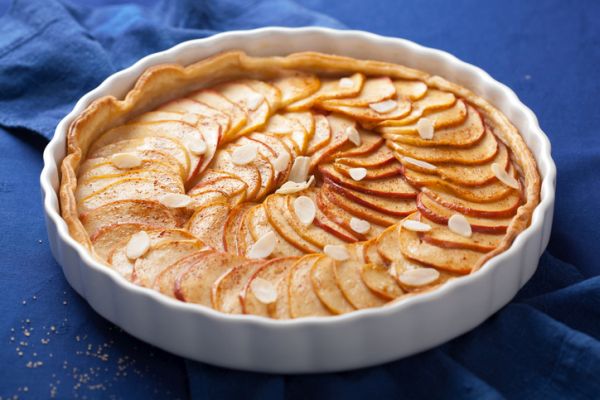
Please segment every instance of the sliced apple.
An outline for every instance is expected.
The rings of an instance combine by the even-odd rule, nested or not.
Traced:
[[[299,259],[290,269],[288,281],[290,317],[295,318],[314,316],[327,316],[332,314],[321,301],[315,291],[311,279],[311,271],[314,263],[325,256],[314,254],[309,254]]]
[[[335,272],[335,261],[328,257],[321,257],[313,264],[310,273],[310,277],[313,289],[319,299],[329,310],[332,314],[343,314],[349,312],[354,311],[355,307],[347,301],[337,283]]]
[[[439,128],[437,126],[432,139],[427,139],[421,138],[418,133],[414,133],[410,129],[417,129],[417,124],[407,126],[395,127],[386,127],[380,128],[384,138],[395,142],[424,147],[443,146],[451,146],[463,148],[472,146],[480,141],[483,137],[485,133],[485,127],[482,118],[476,110],[469,106],[469,110],[467,118],[458,125]]]
[[[183,114],[183,122],[187,121],[189,123],[193,122],[193,118],[190,118],[190,115],[197,116],[197,122],[192,124],[199,127],[207,120],[211,120],[217,123],[220,127],[220,132],[225,132],[229,131],[230,125],[230,118],[227,114],[208,106],[201,102],[199,102],[189,98],[180,98],[169,102],[162,105],[155,110],[159,112],[162,111],[179,113]]]
[[[470,273],[482,257],[481,253],[476,251],[461,249],[452,249],[446,248],[442,251],[440,247],[431,244],[420,239],[418,233],[405,229],[401,229],[399,233],[399,238],[398,245],[403,255],[408,258],[432,267],[443,270],[462,275]]]
[[[468,237],[460,235],[450,230],[447,225],[438,224],[422,216],[421,221],[431,226],[431,230],[422,234],[421,239],[431,244],[444,248],[452,248],[467,249],[485,253],[494,250],[505,236],[501,233],[497,234],[474,232]]]
[[[289,195],[286,198],[286,202],[287,208],[286,217],[289,217],[288,221],[297,234],[307,241],[320,248],[321,250],[325,245],[332,244],[342,244],[346,242],[337,236],[322,228],[317,224],[313,223],[306,225],[300,221],[295,212],[294,202],[297,196]],[[310,190],[301,192],[301,195],[309,197],[316,203],[316,191],[308,189]],[[317,213],[321,213],[320,212],[317,207]]]
[[[275,136],[254,132],[247,138],[261,144],[270,149],[273,153],[270,160],[274,161],[282,157],[282,159],[287,160],[287,165],[283,169],[276,173],[276,180],[275,185],[278,187],[286,182],[293,164],[292,150],[281,140]],[[275,169],[274,162],[271,163]],[[266,152],[262,155],[266,156]]]
[[[391,263],[396,261],[400,257],[402,257],[398,247],[399,236],[399,232],[401,228],[401,224],[396,224],[389,227],[378,236],[377,238],[373,239],[371,248],[376,251],[377,255],[373,254],[374,259],[378,256],[386,262],[384,263]]]
[[[383,145],[372,152],[365,155],[357,156],[348,156],[347,152],[336,155],[335,162],[340,164],[344,164],[354,168],[359,167],[367,168],[367,169],[380,167],[386,165],[395,161],[394,153],[386,146]]]
[[[382,258],[378,251],[377,242],[378,238],[373,238],[363,243],[362,251],[362,255],[364,262],[370,264],[385,265],[387,264],[386,260]],[[388,228],[386,229],[392,229]]]
[[[327,117],[321,114],[314,114],[315,130],[313,135],[308,143],[307,148],[307,154],[311,155],[327,145],[331,139],[332,136],[331,131]]]
[[[163,122],[174,121],[184,122],[184,114],[178,112],[170,111],[150,111],[142,114],[128,122],[133,123]]]
[[[88,233],[92,238],[102,229],[113,224],[135,224],[148,225],[165,228],[173,228],[179,224],[175,214],[169,209],[157,201],[145,200],[120,200],[122,201],[111,202],[88,212],[80,215],[80,219]]]
[[[438,110],[446,109],[454,105],[457,100],[455,95],[453,93],[441,91],[436,89],[428,89],[425,96],[413,103],[409,114],[400,119],[391,119],[379,122],[378,126],[401,126],[410,124],[415,122],[420,118],[428,113]]]
[[[174,160],[179,166],[180,176],[186,180],[191,168],[189,154],[186,148],[179,141],[167,138],[159,137],[147,137],[145,138],[137,139],[121,140],[94,150],[88,153],[88,159],[99,158],[109,158],[114,154],[131,152],[143,159],[155,159],[160,161],[171,162],[166,160]]]
[[[250,209],[245,218],[254,242],[258,240],[264,235],[269,232],[273,232],[276,237],[276,245],[274,250],[271,255],[273,257],[300,256],[304,254],[304,251],[300,250],[288,242],[270,223],[266,212],[264,206],[261,204]]]
[[[448,146],[432,147],[423,147],[400,143],[388,140],[387,145],[393,150],[399,153],[399,157],[406,156],[431,163],[454,163],[470,165],[484,163],[494,158],[498,152],[499,146],[497,141],[492,133],[486,129],[486,132],[481,140],[471,147],[467,148],[457,148]]]
[[[257,196],[262,187],[261,175],[257,167],[253,164],[239,165],[234,164],[232,160],[231,154],[226,148],[218,151],[211,167],[216,170],[224,171],[236,176],[247,185],[246,194],[246,199],[250,201],[254,200]]]
[[[321,193],[328,198],[331,202],[344,210],[354,216],[368,221],[373,224],[379,225],[385,227],[389,226],[397,222],[398,218],[382,213],[373,209],[364,207],[341,195],[334,189],[332,184],[330,184],[326,181],[321,188]]]
[[[214,282],[233,268],[246,262],[244,259],[227,253],[215,252],[208,252],[204,257],[200,257],[195,263],[185,270],[181,271],[176,278],[175,283],[175,296],[180,300],[190,303],[199,304],[211,307],[211,292]]]
[[[377,264],[363,264],[361,268],[360,273],[363,282],[369,289],[385,299],[392,300],[402,296],[404,292],[401,287],[397,284],[396,280],[391,276],[387,267]]]
[[[232,254],[239,254],[237,243],[237,234],[246,214],[253,205],[250,203],[242,203],[233,207],[226,220],[223,233],[223,242],[225,251]]]
[[[462,199],[444,191],[428,189],[423,187],[422,192],[436,202],[446,207],[457,211],[465,215],[476,217],[493,218],[498,218],[509,217],[515,214],[518,207],[523,203],[519,191],[515,191],[505,198],[489,203],[484,203],[474,202]]]
[[[208,89],[201,90],[190,95],[189,98],[202,103],[227,115],[230,121],[229,128],[227,131],[223,132],[223,136],[227,141],[234,137],[237,132],[245,126],[248,119],[247,114],[243,109],[236,104],[230,101],[222,95],[214,90]]]
[[[326,145],[320,148],[311,155],[310,171],[312,171],[320,165],[328,160],[336,153],[344,149],[345,146],[349,146],[351,143],[346,132],[347,128],[355,127],[355,122],[348,118],[337,115],[330,115],[326,117],[330,128],[331,137]]]
[[[340,185],[360,192],[378,196],[407,199],[415,198],[418,192],[402,178],[398,176],[390,178],[377,180],[371,180],[355,181],[341,174],[330,164],[326,164],[319,167],[319,171],[323,176]]]
[[[247,283],[250,279],[260,268],[267,263],[263,260],[251,260],[239,265],[223,274],[213,283],[211,298],[211,303],[214,308],[219,311],[231,314],[239,314],[243,313],[241,298],[244,289]]]
[[[194,267],[205,258],[214,253],[214,250],[205,250],[194,253],[189,256],[185,257],[170,265],[157,275],[151,287],[156,290],[165,295],[172,298],[176,298],[175,291],[175,283],[178,276],[184,273],[189,269]]]
[[[312,108],[315,103],[330,99],[341,98],[345,98],[358,95],[361,90],[365,80],[365,76],[360,73],[356,73],[351,76],[346,78],[349,83],[348,85],[340,85],[340,79],[329,79],[321,80],[321,84],[318,90],[309,96],[289,104],[285,109],[289,111],[303,111]]]
[[[401,164],[396,161],[383,165],[367,169],[366,175],[363,179],[364,181],[375,180],[379,180],[392,177],[395,177],[402,174],[403,169]],[[351,171],[355,167],[345,164],[334,162],[333,166],[339,173],[343,175],[352,180]]]
[[[455,211],[444,206],[434,201],[432,198],[421,193],[417,199],[417,207],[424,216],[433,221],[440,224],[447,224],[450,217],[456,213]],[[512,217],[496,218],[489,218],[466,216],[467,220],[470,224],[472,229],[475,232],[488,233],[496,233],[498,234],[505,233],[512,220]]]
[[[302,112],[288,112],[284,114],[286,118],[291,119],[301,124],[304,128],[308,136],[308,142],[312,138],[315,132],[315,121],[312,112],[308,111]]]
[[[237,82],[248,86],[255,91],[263,96],[267,102],[272,113],[281,107],[281,91],[275,86],[260,80],[250,79],[241,79],[237,81]]]
[[[394,80],[393,83],[395,87],[396,91],[397,97],[404,98],[413,101],[418,100],[425,96],[428,90],[427,85],[423,82],[419,81],[407,80]]]
[[[372,195],[346,188],[326,178],[327,185],[332,189],[346,198],[356,203],[382,213],[397,217],[404,217],[416,211],[416,202],[412,199],[397,199],[388,197]]]
[[[296,72],[290,75],[283,76],[276,79],[271,82],[272,85],[278,88],[281,94],[280,105],[284,107],[292,103],[305,98],[309,96],[318,90],[321,84],[319,78],[315,75]]]
[[[251,88],[247,85],[234,81],[218,85],[214,89],[233,103],[239,106],[247,114],[247,120],[245,126],[238,131],[234,137],[238,137],[260,129],[265,126],[271,113],[269,104],[264,96]]]
[[[286,144],[291,142],[293,147],[296,151],[296,155],[306,153],[307,148],[310,137],[304,125],[296,119],[289,116],[290,112],[285,114],[276,114],[271,117],[267,125],[264,129],[266,133],[275,135],[281,137],[285,137]]]
[[[319,252],[319,248],[304,239],[294,230],[289,221],[290,220],[289,211],[287,207],[285,195],[274,194],[267,197],[264,203],[267,218],[270,224],[288,243],[305,253],[314,253]]]
[[[369,155],[375,152],[379,149],[384,145],[385,141],[379,134],[376,134],[360,129],[358,131],[360,136],[361,142],[359,146],[353,147],[336,154],[335,157],[336,161],[341,158],[364,158]]]
[[[189,191],[187,194],[194,198],[203,196],[207,192],[218,191],[223,193],[231,199],[230,203],[235,205],[245,200],[246,193],[248,185],[238,177],[223,171],[209,170],[204,175],[200,182]]]
[[[353,260],[348,260],[344,261],[336,261],[334,270],[337,283],[348,302],[358,309],[368,308],[381,306],[386,303],[385,299],[369,289],[365,284],[361,278],[361,271],[363,263]]]
[[[201,241],[215,250],[224,251],[223,236],[225,222],[231,210],[230,206],[227,203],[219,202],[206,205],[196,210],[186,225],[186,229],[192,234],[201,240]]]
[[[254,207],[251,207],[240,222],[236,234],[236,241],[238,253],[237,254],[241,256],[247,256],[255,243],[259,239],[255,239],[252,234],[251,226],[248,219]]]
[[[160,228],[160,226],[145,225],[137,223],[117,223],[115,224],[107,225],[94,234],[91,238],[95,254],[99,256],[102,260],[107,261],[110,254],[116,246],[121,244],[125,239],[138,232],[144,230],[150,230]]]
[[[257,297],[253,289],[253,281],[264,280],[274,287],[277,292],[281,284],[287,280],[287,276],[291,267],[298,261],[299,257],[284,257],[270,260],[264,263],[252,276],[247,282],[242,290],[241,298],[243,313],[246,314],[257,315],[267,317],[271,317],[277,307],[277,303],[283,300],[287,303],[287,289],[282,299],[278,294],[275,302],[266,304]]]
[[[388,111],[376,111],[376,109],[371,106],[348,106],[332,104],[327,102],[320,103],[319,105],[322,109],[343,114],[361,122],[374,123],[391,119],[399,119],[404,117],[411,112],[411,105],[410,101],[403,99],[398,99],[394,100],[387,100],[394,102],[394,107]]]
[[[150,287],[158,274],[171,264],[186,256],[204,249],[203,243],[197,240],[174,240],[162,242],[154,246],[142,257],[136,260],[134,266],[131,281],[139,285],[146,287]]]
[[[154,158],[143,158],[134,153],[132,155],[140,160],[140,165],[134,168],[124,169],[118,168],[113,162],[111,158],[90,158],[82,163],[78,171],[78,181],[97,178],[99,177],[106,178],[112,178],[122,176],[128,173],[146,170],[154,170],[168,173],[177,177],[181,178],[179,166],[170,156],[165,161]]]
[[[367,78],[362,86],[361,91],[355,96],[341,97],[328,100],[319,100],[318,102],[324,105],[332,105],[343,106],[362,107],[367,106],[372,103],[376,103],[394,97],[396,94],[396,88],[389,77],[377,77],[373,78]]]

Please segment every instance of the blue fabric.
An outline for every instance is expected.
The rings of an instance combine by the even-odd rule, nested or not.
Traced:
[[[474,398],[576,398],[600,398],[600,269],[595,244],[600,241],[600,189],[597,176],[600,169],[600,112],[596,103],[600,93],[599,2],[493,0],[488,2],[428,0],[381,1],[271,0],[160,1],[153,4],[140,0],[127,4],[102,5],[100,0],[79,1],[76,5],[50,0],[20,0],[0,20],[0,215],[2,223],[0,274],[0,398],[245,398]],[[184,360],[136,340],[96,315],[69,287],[48,248],[38,190],[38,177],[42,166],[41,153],[57,122],[68,112],[78,98],[116,70],[126,67],[142,56],[166,48],[184,40],[206,36],[218,31],[270,25],[314,25],[362,29],[409,39],[446,50],[481,67],[512,88],[535,111],[552,142],[559,173],[555,222],[551,241],[536,274],[511,303],[474,330],[434,350],[381,366],[337,374],[284,376],[233,371]],[[8,8],[7,0],[0,0],[0,12]]]

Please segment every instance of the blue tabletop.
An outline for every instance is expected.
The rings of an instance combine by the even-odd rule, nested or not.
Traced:
[[[382,398],[600,398],[600,267],[595,246],[600,242],[600,109],[597,102],[600,97],[600,1],[496,1],[391,0],[369,1],[293,0],[133,1],[128,2],[91,0],[68,3],[55,0],[17,0],[10,11],[6,0],[0,2],[0,88],[0,248],[3,252],[0,263],[0,400],[12,398],[181,398],[362,398],[376,395]],[[549,246],[534,277],[509,304],[476,329],[440,347],[406,359],[376,367],[335,374],[292,376],[247,373],[214,367],[176,357],[133,338],[100,317],[68,286],[48,247],[37,180],[42,167],[41,154],[55,126],[80,96],[100,83],[106,76],[144,56],[182,41],[226,30],[257,27],[265,25],[318,25],[359,29],[408,39],[449,52],[488,71],[495,78],[511,87],[534,112],[551,140],[558,169],[558,185],[555,220]]]

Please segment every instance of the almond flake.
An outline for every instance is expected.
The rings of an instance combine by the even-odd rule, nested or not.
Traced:
[[[348,126],[345,131],[345,133],[349,140],[356,146],[360,146],[361,142],[361,138],[359,133],[357,129],[353,126]]]
[[[250,285],[252,292],[259,301],[264,304],[270,304],[276,301],[277,297],[277,291],[275,286],[269,281],[259,277],[255,277],[252,281]]]
[[[421,118],[417,123],[417,128],[419,135],[422,139],[429,140],[433,139],[434,135],[434,125],[432,121],[430,119],[426,118]]]
[[[449,230],[459,235],[466,237],[471,237],[472,233],[472,229],[470,224],[466,218],[461,214],[456,213],[449,218],[448,222],[448,226]]]
[[[304,190],[310,187],[316,178],[312,174],[308,181],[300,183],[288,181],[281,186],[275,193],[280,194],[291,194],[299,192]]]
[[[200,118],[199,117],[197,114],[189,113],[185,113],[181,118],[182,121],[189,124],[193,126],[196,126],[198,123]]]
[[[111,161],[113,165],[120,169],[127,169],[139,167],[142,163],[142,159],[137,156],[136,154],[132,153],[118,153],[111,156]]]
[[[289,153],[285,152],[281,152],[278,156],[272,163],[273,166],[276,173],[279,173],[285,171],[289,163],[291,157]]]
[[[427,162],[410,157],[404,156],[403,158],[402,156],[402,161],[427,170],[431,170],[432,171],[437,169],[438,168],[434,165]]]
[[[347,260],[350,256],[348,251],[344,245],[326,245],[324,248],[324,253],[331,258],[338,261],[343,261]]]
[[[233,163],[237,165],[245,165],[255,160],[258,154],[257,144],[249,143],[235,148],[232,153],[232,157],[231,158]]]
[[[295,213],[298,218],[302,224],[307,225],[311,225],[316,215],[316,207],[314,201],[310,198],[306,196],[300,196],[294,200],[294,207]]]
[[[349,173],[351,177],[354,181],[360,181],[364,178],[365,178],[367,174],[367,170],[362,167],[358,167],[360,168],[353,168],[349,169]]]
[[[270,231],[266,233],[253,244],[246,256],[251,259],[256,259],[265,258],[269,256],[274,250],[276,245],[276,237],[274,232]]]
[[[167,193],[159,199],[160,203],[170,208],[180,208],[188,206],[192,202],[192,198],[184,194],[174,193]]]
[[[493,172],[498,179],[507,186],[508,186],[514,189],[520,189],[519,182],[515,178],[510,175],[497,163],[493,163],[491,167]]]
[[[141,231],[132,235],[127,244],[126,249],[126,254],[129,259],[134,260],[142,256],[149,250],[150,246],[150,238],[146,231]]]
[[[396,109],[397,107],[397,102],[393,100],[385,100],[383,101],[369,104],[369,107],[376,112],[381,114],[385,114],[390,112]]]
[[[202,155],[206,153],[207,147],[206,143],[202,140],[198,140],[198,141],[191,142],[187,147],[193,154],[198,155]]]
[[[404,220],[402,223],[402,227],[415,232],[426,232],[431,230],[431,226],[427,224],[423,223],[419,221],[408,219],[410,220]]]
[[[350,88],[354,87],[354,82],[351,78],[345,77],[344,77],[339,80],[338,85],[343,88]]]
[[[409,286],[421,286],[429,284],[434,282],[439,279],[440,273],[436,269],[430,268],[419,268],[405,271],[397,277],[400,282]]]
[[[261,105],[264,100],[264,98],[261,94],[257,93],[253,93],[247,98],[246,103],[247,106],[250,111],[254,111],[255,110]]]
[[[360,234],[363,234],[369,231],[371,227],[370,223],[368,221],[364,220],[354,217],[352,217],[350,221],[350,226],[352,230]]]
[[[310,157],[300,156],[295,159],[290,172],[288,179],[290,181],[298,183],[304,182],[307,180],[310,163]]]

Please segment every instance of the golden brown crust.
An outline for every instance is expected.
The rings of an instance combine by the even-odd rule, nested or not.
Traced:
[[[80,220],[75,197],[78,169],[90,146],[101,133],[123,123],[164,102],[219,82],[240,77],[271,78],[297,71],[336,75],[359,72],[369,75],[382,75],[397,79],[418,80],[425,82],[428,86],[451,92],[477,108],[496,135],[508,146],[524,180],[524,202],[513,219],[500,245],[480,259],[475,268],[480,268],[486,261],[510,247],[516,235],[528,226],[533,212],[538,203],[541,182],[534,157],[519,133],[506,116],[487,101],[465,88],[439,77],[398,65],[370,60],[358,60],[347,57],[310,52],[297,53],[284,57],[252,58],[239,50],[219,54],[187,66],[168,64],[154,66],[146,70],[122,100],[109,95],[96,100],[70,125],[67,140],[67,157],[62,161],[60,195],[61,213],[67,224],[72,237],[93,252],[88,234]]]

